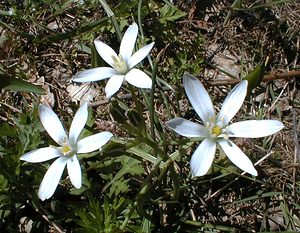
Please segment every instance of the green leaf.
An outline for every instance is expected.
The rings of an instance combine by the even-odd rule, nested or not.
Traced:
[[[92,49],[85,44],[80,42],[79,42],[75,44],[75,46],[79,51],[84,52],[88,54],[92,54],[91,50]]]
[[[178,9],[176,6],[164,5],[160,10],[160,22],[163,24],[167,24],[168,21],[171,22],[183,17],[187,14],[186,13]]]
[[[108,196],[111,197],[114,195],[118,196],[121,193],[125,193],[127,192],[129,188],[127,184],[130,179],[125,179],[125,175],[136,176],[140,175],[144,173],[144,170],[142,166],[140,161],[134,158],[133,158],[126,156],[122,156],[117,159],[120,164],[121,164],[121,168],[116,174],[110,181],[111,182],[107,183],[103,189],[104,190],[108,189],[110,186],[110,190]],[[103,175],[102,178],[106,178]]]
[[[110,190],[111,195],[113,193],[117,196],[122,193],[126,193],[128,190],[129,189],[128,182],[131,179],[124,179],[126,180],[120,179],[122,180],[117,180],[113,182],[111,187]]]
[[[272,191],[272,192],[261,193],[254,195],[250,197],[245,198],[240,200],[234,201],[233,204],[236,204],[248,201],[255,201],[255,200],[267,197],[272,197],[277,195],[281,195],[283,193],[281,192]]]
[[[258,64],[255,69],[248,74],[248,75],[243,79],[248,81],[248,93],[251,93],[254,88],[260,85],[261,82],[263,78],[265,69],[265,65],[261,64]]]
[[[46,94],[45,90],[39,85],[35,85],[20,79],[15,79],[17,78],[10,77],[4,74],[0,74],[0,90],[2,89],[14,91],[18,91],[35,93],[40,94]]]
[[[4,122],[0,127],[0,136],[2,137],[7,136],[11,137],[15,137],[17,136],[17,132],[16,128],[11,126],[6,122]]]

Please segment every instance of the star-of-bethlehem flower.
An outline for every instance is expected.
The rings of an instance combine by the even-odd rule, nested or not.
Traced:
[[[124,35],[121,42],[119,51],[119,55],[109,46],[99,40],[95,40],[94,42],[96,49],[99,54],[111,67],[103,67],[95,68],[79,72],[74,76],[73,81],[78,82],[89,82],[101,80],[108,78],[110,78],[107,83],[105,88],[106,96],[109,98],[119,90],[124,80],[125,80],[132,85],[141,88],[152,88],[152,80],[147,74],[140,70],[133,67],[140,62],[148,55],[154,44],[154,41],[150,44],[143,47],[133,54],[132,55],[137,38],[138,32],[138,27],[136,23],[134,23],[130,26],[129,26]]]
[[[44,127],[48,133],[59,146],[55,147],[51,146],[34,150],[23,155],[22,155],[20,159],[28,162],[36,163],[46,161],[55,158],[57,158],[51,165],[47,171],[40,185],[38,194],[40,199],[43,200],[50,198],[54,194],[65,167],[67,165],[68,174],[71,182],[77,189],[81,188],[82,183],[81,170],[77,155],[83,153],[88,153],[97,150],[102,146],[107,143],[109,139],[113,136],[110,132],[103,132],[77,140],[86,123],[88,116],[88,112],[87,103],[84,103],[77,111],[71,124],[68,137],[63,126],[58,117],[48,105],[41,104],[39,107],[39,116]]]
[[[231,137],[236,137],[255,138],[267,136],[275,133],[281,130],[284,126],[279,120],[248,120],[229,124],[230,120],[233,118],[240,108],[246,96],[248,81],[243,81],[232,89],[226,98],[218,115],[216,116],[211,99],[209,95],[199,80],[189,74],[185,74],[183,78],[183,83],[186,94],[196,112],[202,121],[203,125],[198,124],[182,118],[175,118],[167,122],[166,125],[180,135],[187,137],[196,137],[203,140],[194,152],[191,159],[190,164],[193,176],[201,176],[206,174],[211,166],[214,158],[217,144],[219,144],[222,149],[230,160],[238,167],[242,170],[254,176],[257,176],[257,172],[249,158],[241,151],[239,147],[230,140]]]

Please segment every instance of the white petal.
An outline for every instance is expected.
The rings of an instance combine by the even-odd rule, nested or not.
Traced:
[[[69,136],[69,140],[71,144],[72,145],[76,145],[77,140],[86,123],[88,116],[88,103],[86,102],[81,105],[81,106],[77,111],[73,119],[72,123],[70,127]]]
[[[135,23],[133,23],[133,24],[129,26],[124,35],[121,42],[120,49],[119,53],[120,53],[125,61],[129,61],[128,60],[131,56],[135,45],[138,33],[138,25]]]
[[[63,172],[63,171],[68,159],[68,157],[60,157],[53,162],[46,173],[40,185],[38,194],[40,199],[43,201],[46,199],[50,198],[54,193],[56,189]]]
[[[117,74],[118,72],[112,68],[108,67],[98,67],[100,68],[95,68],[82,71],[79,72],[74,76],[73,81],[76,82],[92,82],[102,80],[110,77],[113,75]]]
[[[208,138],[207,138],[200,144],[193,154],[191,159],[190,164],[193,176],[202,176],[206,174],[210,168],[212,164],[214,157],[216,149],[216,142]]]
[[[109,98],[117,92],[120,88],[124,80],[124,75],[113,75],[108,81],[105,88],[106,97]]]
[[[219,143],[225,153],[230,160],[238,167],[242,170],[254,176],[257,176],[257,172],[252,163],[250,159],[241,151],[239,147],[235,145],[232,141],[228,140],[229,141],[224,140],[220,140]]]
[[[113,66],[115,62],[114,63],[113,57],[118,58],[118,56],[114,50],[111,47],[99,40],[95,40],[94,42],[96,49],[98,53],[102,58],[105,61],[111,66]]]
[[[80,153],[88,153],[99,149],[108,142],[113,135],[109,132],[102,132],[91,136],[89,136],[80,140],[77,145],[77,152]]]
[[[62,124],[61,123],[58,117],[48,105],[41,104],[39,107],[39,115],[42,123],[45,129],[55,142],[56,141],[59,145],[67,139],[67,136]]]
[[[207,137],[209,136],[209,132],[207,128],[201,125],[182,118],[174,118],[174,119],[167,121],[166,124],[169,128],[173,130],[177,133],[183,136],[188,137]]]
[[[60,156],[62,155],[58,149],[51,147],[45,147],[47,148],[42,148],[31,151],[21,156],[20,159],[21,160],[33,163],[43,162]]]
[[[130,57],[127,63],[127,65],[129,68],[130,69],[143,60],[150,52],[154,45],[154,42],[153,42],[150,44],[145,46],[140,49]]]
[[[78,189],[81,188],[82,182],[82,177],[81,168],[78,159],[76,155],[75,155],[68,159],[67,164],[67,168],[70,180],[74,187]]]
[[[199,80],[195,77],[189,74],[184,74],[183,77],[183,83],[186,94],[190,101],[194,109],[197,113],[205,125],[206,125],[207,122],[211,122],[211,118],[215,118],[215,113],[214,111],[212,102],[210,97],[206,90]]]
[[[247,87],[248,81],[244,80],[234,87],[227,96],[224,102],[220,112],[217,119],[217,122],[223,122],[223,126],[227,125],[231,119],[235,116],[238,111],[243,103],[247,93]]]
[[[152,80],[147,74],[140,70],[133,68],[135,69],[131,69],[125,76],[125,80],[132,85],[141,88],[151,88],[152,86]]]
[[[236,137],[255,138],[264,137],[278,132],[279,131],[284,128],[284,126],[281,121],[275,120],[246,120],[248,121],[237,122],[232,124],[227,127],[228,132],[230,137]]]

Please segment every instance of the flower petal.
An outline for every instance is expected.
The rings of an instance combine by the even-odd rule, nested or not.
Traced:
[[[141,88],[151,88],[152,86],[152,80],[147,74],[140,70],[133,68],[135,69],[131,69],[125,76],[125,80],[132,85]]]
[[[135,23],[133,23],[133,24],[129,26],[125,33],[123,37],[120,45],[120,49],[119,53],[123,58],[126,62],[131,57],[136,41],[138,33],[138,25]]]
[[[69,136],[69,141],[71,144],[72,145],[76,145],[77,140],[87,121],[88,115],[88,103],[86,102],[81,105],[81,106],[77,111],[74,117],[70,127]]]
[[[102,132],[91,136],[89,136],[80,140],[77,145],[77,152],[80,153],[88,153],[97,150],[107,143],[113,135],[112,133],[108,132]]]
[[[284,126],[281,121],[275,120],[246,120],[248,121],[237,122],[232,124],[227,127],[227,133],[228,131],[230,137],[236,137],[255,138],[264,137],[278,132],[279,131],[284,128]]]
[[[154,45],[154,42],[150,43],[150,44],[143,47],[133,54],[129,59],[130,60],[125,60],[127,61],[127,65],[130,70],[132,68],[144,59],[150,52]]]
[[[56,189],[63,172],[63,171],[68,159],[68,157],[60,157],[54,161],[49,168],[46,173],[40,185],[38,194],[40,199],[43,201],[46,199],[50,198],[54,193]]]
[[[216,142],[208,138],[206,138],[198,147],[193,154],[190,163],[191,168],[193,176],[202,176],[206,174],[210,168],[212,164],[214,157],[216,149]]]
[[[247,93],[247,87],[248,81],[244,80],[234,87],[227,96],[223,104],[220,112],[217,119],[217,122],[221,122],[223,123],[222,127],[228,124],[230,120],[234,117],[240,108],[243,103]]]
[[[82,174],[80,165],[78,159],[76,155],[75,155],[68,159],[67,164],[67,168],[70,180],[74,187],[78,189],[81,188],[82,182]]]
[[[210,97],[206,90],[199,80],[195,77],[189,74],[184,74],[183,77],[183,83],[186,94],[190,101],[194,109],[197,113],[205,125],[206,125],[207,122],[211,122],[211,118],[216,116],[214,111],[212,102]]]
[[[232,141],[228,140],[222,140],[218,141],[221,147],[229,159],[238,167],[242,170],[254,176],[257,176],[257,172],[252,163],[250,159],[241,151],[239,147],[235,145]]]
[[[118,56],[114,50],[111,47],[99,40],[94,40],[94,42],[96,49],[98,53],[102,58],[105,61],[111,66],[113,66],[115,62],[114,63],[113,57],[116,58],[118,58]]]
[[[43,162],[51,159],[56,158],[62,155],[59,150],[53,147],[45,147],[47,148],[42,148],[31,151],[21,156],[20,159],[21,160],[33,163]]]
[[[61,123],[58,117],[54,112],[50,106],[42,104],[39,107],[39,113],[40,119],[45,129],[54,141],[58,143],[59,145],[63,143],[67,138],[67,136],[62,124]]]
[[[82,71],[79,72],[74,76],[73,81],[76,82],[92,82],[102,80],[110,77],[118,73],[117,71],[112,68],[108,67],[101,67],[97,68],[89,69]]]
[[[169,128],[173,130],[177,133],[183,136],[188,137],[207,137],[209,136],[209,132],[207,128],[201,125],[190,121],[183,118],[175,118],[166,122],[166,124]]]
[[[113,75],[108,81],[105,88],[106,97],[109,98],[117,92],[120,88],[124,80],[124,75]]]

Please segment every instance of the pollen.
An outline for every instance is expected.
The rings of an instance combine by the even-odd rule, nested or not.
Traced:
[[[216,137],[220,135],[222,133],[222,129],[218,126],[214,126],[212,129],[212,135],[215,135]]]
[[[64,155],[68,155],[70,153],[72,149],[69,145],[64,145],[61,150]]]

